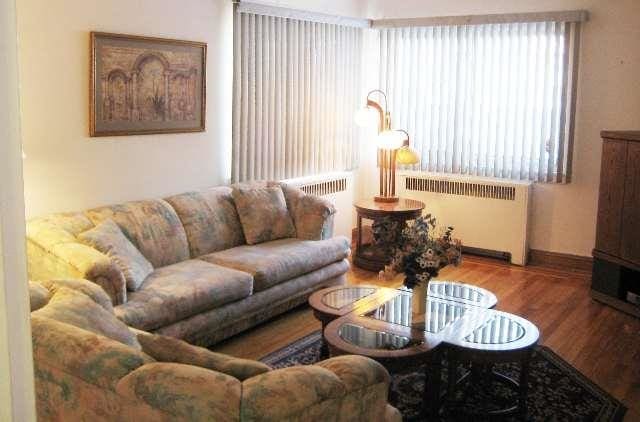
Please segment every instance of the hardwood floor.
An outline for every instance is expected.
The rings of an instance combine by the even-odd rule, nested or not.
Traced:
[[[626,405],[629,409],[624,421],[640,421],[640,320],[592,300],[589,295],[590,274],[577,271],[566,271],[535,266],[519,267],[498,261],[468,256],[460,267],[444,269],[438,278],[469,282],[488,289],[495,293],[499,300],[497,309],[523,316],[537,325],[541,333],[541,343],[551,348],[576,368]],[[257,359],[286,345],[307,334],[320,329],[320,323],[316,321],[309,307],[303,306],[216,346],[213,350],[245,358]],[[401,277],[389,282],[379,281],[376,274],[354,268],[349,272],[349,284],[376,284],[391,287],[401,285]]]

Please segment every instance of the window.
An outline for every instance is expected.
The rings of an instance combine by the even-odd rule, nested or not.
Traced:
[[[573,116],[574,55],[577,51],[578,22],[550,22],[500,23],[393,28],[383,28],[380,32],[380,85],[387,92],[395,126],[405,129],[412,135],[411,143],[421,156],[420,170],[491,177],[551,182],[566,182],[570,180]]]
[[[232,178],[234,182],[250,180],[269,179],[277,180],[356,168],[358,160],[357,130],[353,122],[355,112],[361,100],[361,56],[363,37],[362,28],[352,25],[298,19],[285,15],[297,12],[285,10],[280,16],[272,13],[276,8],[269,8],[269,14],[258,13],[261,6],[241,3],[236,6],[234,28],[234,84]],[[344,21],[349,18],[335,18]]]

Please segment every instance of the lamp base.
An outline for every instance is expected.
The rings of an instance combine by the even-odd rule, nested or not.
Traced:
[[[399,201],[399,197],[395,196],[387,196],[377,195],[374,197],[374,201],[377,202],[390,203],[397,202]]]

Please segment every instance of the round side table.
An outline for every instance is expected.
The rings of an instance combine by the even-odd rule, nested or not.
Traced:
[[[362,237],[362,219],[368,219],[374,221],[387,217],[400,222],[403,226],[407,221],[420,217],[425,206],[424,202],[415,200],[400,198],[399,201],[390,203],[378,202],[373,199],[365,199],[357,201],[354,205],[357,213],[357,231],[356,248],[353,260],[354,265],[361,268],[372,271],[381,271],[388,262],[390,258],[387,252],[387,248],[383,245],[376,244],[372,242],[368,244],[363,244]]]

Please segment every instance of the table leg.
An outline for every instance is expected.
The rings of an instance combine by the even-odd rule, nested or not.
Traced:
[[[327,341],[326,341],[324,333],[326,325],[326,323],[322,321],[322,327],[321,332],[322,334],[321,339],[322,339],[321,343],[320,354],[319,359],[322,360],[327,359],[330,357],[330,353]]]
[[[521,366],[521,370],[519,382],[520,386],[519,391],[519,411],[522,418],[525,419],[527,414],[527,403],[528,385],[529,367],[531,356],[531,352],[527,356],[522,359]]]
[[[360,249],[362,245],[362,218],[358,213],[357,220],[357,227],[356,248],[356,253],[358,254],[360,253]]]
[[[441,405],[441,381],[442,359],[442,353],[438,350],[434,350],[431,354],[427,367],[427,371],[425,383],[424,403],[423,404],[425,413],[429,421],[430,420],[437,420]]]

